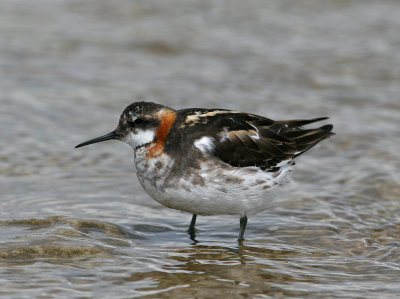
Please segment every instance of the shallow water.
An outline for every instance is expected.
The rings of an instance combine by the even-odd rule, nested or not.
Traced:
[[[96,1],[2,0],[0,4],[0,231],[0,295],[13,298],[52,297],[107,297],[122,298],[143,296],[177,298],[200,297],[317,297],[396,298],[400,292],[400,160],[398,152],[400,144],[400,5],[398,1],[216,1]],[[281,196],[268,210],[249,218],[245,246],[237,246],[239,218],[231,216],[198,218],[197,245],[186,234],[191,215],[165,208],[150,199],[141,188],[135,176],[131,149],[122,143],[110,142],[74,150],[76,144],[113,130],[124,107],[137,99],[156,101],[176,108],[195,107],[221,107],[261,114],[275,119],[329,116],[337,134],[298,160],[290,188],[282,190]]]

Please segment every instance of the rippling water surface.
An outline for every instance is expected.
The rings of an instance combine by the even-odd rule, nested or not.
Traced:
[[[0,7],[0,294],[6,298],[59,297],[106,297],[123,298],[140,296],[178,298],[203,297],[319,297],[396,298],[400,292],[400,22],[398,1],[122,1],[26,1],[2,0]],[[223,107],[261,114],[276,119],[330,116],[337,134],[300,159],[293,174],[293,183],[268,210],[249,218],[245,245],[237,246],[238,217],[198,217],[198,244],[193,244],[185,233],[192,216],[162,207],[147,196],[135,178],[132,150],[122,143],[110,142],[76,150],[72,148],[78,143],[113,130],[124,107],[137,99],[156,101],[176,108],[199,107]]]

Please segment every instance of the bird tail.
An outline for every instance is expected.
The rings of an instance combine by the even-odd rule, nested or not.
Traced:
[[[320,121],[328,119],[326,116],[321,118],[317,118],[306,120],[293,120],[285,121],[289,128],[284,132],[280,132],[283,136],[295,142],[296,147],[298,151],[293,158],[297,157],[310,149],[321,141],[335,134],[336,133],[331,132],[333,128],[333,125],[329,124],[322,126],[318,128],[309,129],[305,129],[301,128],[301,126]]]

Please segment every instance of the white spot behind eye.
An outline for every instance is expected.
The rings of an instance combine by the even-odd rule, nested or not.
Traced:
[[[137,119],[139,117],[135,116],[132,116],[131,114],[130,121],[130,122],[134,123]]]
[[[205,136],[201,138],[196,140],[195,139],[194,146],[203,152],[212,152],[214,149],[215,147],[214,140],[215,142],[214,138]]]

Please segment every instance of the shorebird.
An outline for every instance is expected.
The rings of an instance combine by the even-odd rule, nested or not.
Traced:
[[[296,158],[324,139],[332,135],[332,125],[328,124],[317,128],[306,129],[302,126],[327,119],[326,117],[306,119],[276,121],[262,116],[232,110],[195,108],[176,110],[166,106],[150,102],[134,102],[123,111],[116,129],[108,134],[79,144],[76,148],[111,139],[123,141],[133,148],[137,176],[142,186],[152,198],[167,207],[193,214],[188,233],[195,242],[195,224],[197,215],[212,215],[235,214],[240,215],[239,243],[243,242],[247,221],[247,215],[267,209],[270,191],[286,182],[285,178],[292,169]]]

